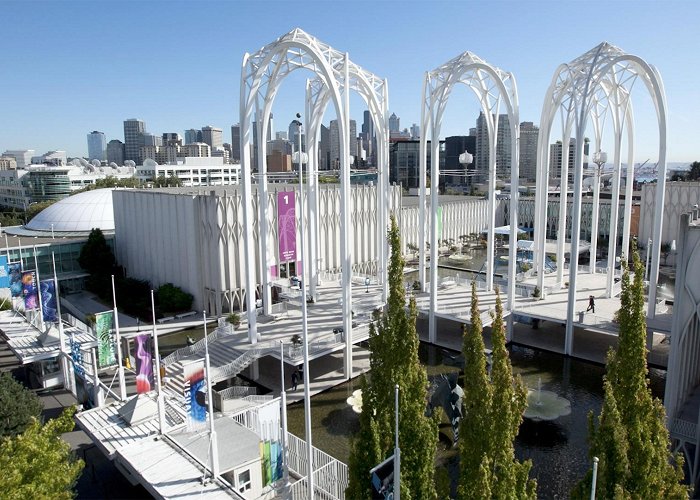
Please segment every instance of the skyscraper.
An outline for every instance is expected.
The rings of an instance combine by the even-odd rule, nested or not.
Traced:
[[[177,133],[162,133],[162,144],[165,146],[182,146],[182,140],[181,136]]]
[[[411,139],[414,140],[419,140],[420,138],[420,128],[417,124],[413,123],[410,129]]]
[[[292,145],[295,151],[298,147],[298,140],[299,142],[297,121],[293,120],[290,124],[288,128],[288,137],[287,135],[288,140]],[[305,138],[305,134],[302,130],[301,140],[302,144],[301,143],[302,151],[305,152],[306,150]]]
[[[231,144],[231,161],[234,163],[240,163],[241,156],[240,145],[240,124],[236,124],[231,127],[231,137],[232,135]]]
[[[329,170],[331,162],[330,159],[330,129],[322,124],[320,132],[319,151],[319,170]]]
[[[212,150],[219,148],[223,148],[223,133],[222,129],[210,126],[206,126],[201,129],[202,137],[202,142],[208,144]]]
[[[145,123],[143,121],[136,119],[129,119],[123,122],[124,130],[124,160],[132,160],[137,164],[141,164],[140,157],[140,149],[144,144]]]
[[[501,180],[509,180],[510,176],[511,158],[511,146],[512,142],[508,114],[500,114],[498,118],[498,124],[496,138],[496,177]],[[481,111],[476,123],[476,159],[475,168],[477,176],[476,182],[488,182],[489,178],[489,160],[490,156],[489,149],[490,140],[485,116]]]
[[[162,146],[163,142],[162,136],[156,135],[150,133],[144,132],[143,135],[143,146],[153,146],[157,147]]]
[[[88,153],[89,159],[97,159],[101,161],[106,160],[106,141],[105,134],[101,132],[97,131],[93,131],[87,135]]]
[[[395,115],[397,114],[393,113],[392,114],[389,118],[389,130],[390,134],[393,133],[397,133],[397,135],[400,131],[400,118]]]
[[[376,162],[375,157],[376,153],[375,140],[376,142],[375,135],[374,124],[369,110],[365,110],[363,116],[363,122],[361,136],[362,134],[362,146],[366,153],[367,166],[375,166]]]
[[[476,152],[476,137],[472,136],[453,136],[445,138],[445,170],[456,171],[460,171],[460,173],[455,175],[446,175],[444,181],[446,185],[461,186],[470,186],[472,178],[467,176],[467,171],[473,171],[474,167],[473,163],[470,165],[460,163],[459,159],[460,155],[466,152],[471,153],[475,158]]]
[[[202,131],[197,129],[189,129],[185,131],[185,144],[192,144],[202,142]]]
[[[120,166],[124,164],[124,144],[120,141],[115,139],[110,141],[107,145],[106,150],[106,158],[108,163],[114,163]]]
[[[519,173],[521,178],[528,182],[535,182],[536,178],[537,156],[537,147],[539,132],[539,128],[531,122],[521,122],[520,128],[519,163]]]
[[[338,124],[337,120],[332,120],[330,123],[330,158],[331,162],[330,169],[340,168],[340,138]],[[357,156],[357,143],[356,139],[357,135],[356,128],[356,120],[350,120],[350,139],[349,156]]]

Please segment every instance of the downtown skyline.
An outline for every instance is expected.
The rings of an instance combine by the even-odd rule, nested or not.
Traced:
[[[669,110],[668,162],[692,162],[700,105],[692,74],[700,64],[691,30],[681,29],[684,21],[700,10],[692,2],[667,2],[659,6],[649,2],[617,2],[613,4],[568,2],[556,13],[551,2],[536,2],[525,7],[513,2],[468,5],[455,2],[339,2],[253,3],[205,2],[196,10],[180,2],[113,3],[1,1],[9,32],[5,40],[5,65],[15,75],[0,82],[0,95],[4,96],[0,149],[66,150],[69,156],[87,156],[86,134],[93,130],[104,131],[106,138],[123,140],[123,120],[133,117],[146,121],[148,133],[179,132],[211,123],[224,129],[224,142],[230,142],[230,126],[237,123],[241,63],[244,52],[252,52],[298,26],[338,50],[349,52],[352,60],[389,81],[389,109],[401,118],[401,129],[420,123],[420,94],[424,74],[467,49],[503,70],[513,72],[518,84],[521,120],[539,124],[543,98],[555,69],[605,40],[641,57],[659,69],[665,84]],[[640,82],[635,88],[636,144],[635,161],[656,160],[658,141],[653,108]],[[296,71],[284,82],[273,107],[276,130],[284,130],[297,111],[304,111],[304,81],[314,75]],[[467,135],[480,111],[475,98],[464,89],[456,89],[445,114],[441,136]],[[357,95],[351,97],[352,118],[360,123],[366,106]],[[324,118],[326,124],[336,117],[331,107]],[[575,12],[581,12],[581,23],[574,22]],[[557,139],[557,127],[553,129],[551,142]],[[426,15],[431,7],[438,15]],[[618,22],[624,14],[625,27]]]

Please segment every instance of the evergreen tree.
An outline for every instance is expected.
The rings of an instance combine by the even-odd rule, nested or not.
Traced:
[[[471,326],[464,336],[463,351],[465,357],[464,404],[463,418],[460,423],[460,482],[457,495],[461,499],[514,498],[521,499],[536,499],[536,482],[529,479],[530,461],[521,463],[515,459],[514,444],[526,405],[526,390],[519,376],[514,379],[507,349],[502,305],[499,293],[496,289],[496,310],[492,317],[492,342],[493,346],[491,380],[487,376],[481,323],[475,284],[472,283]]]
[[[3,372],[0,375],[0,437],[9,436],[14,436],[23,432],[32,423],[32,419],[39,419],[43,408],[41,400],[31,391],[27,389],[20,383],[13,378],[11,374]]]
[[[91,274],[96,275],[109,276],[113,271],[115,260],[112,250],[107,243],[103,233],[99,228],[94,228],[90,233],[87,241],[81,250],[78,260],[79,265]]]
[[[437,442],[437,422],[425,416],[428,382],[426,373],[418,358],[419,343],[416,328],[417,311],[414,298],[410,299],[407,312],[403,277],[404,261],[400,249],[400,236],[396,219],[392,216],[388,237],[391,248],[391,255],[388,273],[389,296],[386,309],[377,322],[377,328],[370,326],[370,373],[368,382],[363,385],[363,410],[360,420],[360,429],[351,446],[349,487],[346,493],[348,498],[365,498],[369,496],[369,470],[392,454],[394,446],[394,388],[397,383],[400,387],[399,398],[400,413],[399,422],[399,444],[401,448],[401,494],[404,499],[432,499],[436,496],[434,482],[435,450]]]
[[[652,397],[647,376],[646,323],[643,289],[643,267],[635,248],[633,255],[634,279],[630,280],[630,272],[623,258],[624,270],[622,280],[621,305],[619,313],[619,338],[617,350],[608,352],[607,372],[604,381],[604,402],[596,427],[593,416],[589,415],[591,455],[599,457],[598,475],[596,493],[599,498],[688,498],[688,488],[679,483],[683,478],[683,460],[680,454],[671,454],[669,436],[665,424],[665,410],[660,400]],[[586,499],[590,494],[591,471],[574,490],[574,495]]]
[[[58,499],[70,499],[74,497],[73,488],[84,466],[82,461],[74,457],[68,444],[60,438],[61,434],[71,431],[74,427],[73,416],[76,408],[67,408],[59,418],[51,420],[42,426],[35,418],[25,432],[11,438],[4,438],[0,444],[0,494],[3,498],[21,500],[33,498]]]

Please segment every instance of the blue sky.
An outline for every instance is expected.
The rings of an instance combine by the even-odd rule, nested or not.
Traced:
[[[468,49],[499,68],[515,73],[519,91],[521,120],[539,123],[544,94],[557,66],[572,59],[605,40],[656,65],[664,79],[669,109],[669,161],[700,161],[698,118],[700,114],[700,46],[694,24],[700,17],[700,2],[610,1],[606,2],[554,1],[437,2],[409,1],[243,1],[237,2],[179,1],[0,1],[2,25],[0,95],[0,152],[6,149],[65,149],[69,155],[87,155],[86,134],[95,129],[105,132],[108,139],[123,139],[123,120],[134,117],[145,120],[149,133],[178,132],[211,124],[224,129],[224,141],[230,141],[230,126],[238,121],[240,67],[244,52],[253,52],[297,26],[339,50],[348,52],[353,61],[389,81],[391,111],[400,116],[402,129],[420,120],[420,96],[423,74]],[[658,136],[652,104],[640,85],[635,87],[636,161],[657,160]],[[303,110],[304,82],[311,74],[298,72],[286,80],[273,108],[276,130],[285,130],[296,112]],[[473,127],[479,108],[466,89],[453,93],[443,125],[444,135],[466,134]],[[364,107],[358,97],[351,100],[352,117],[361,122]],[[334,117],[328,111],[325,122]]]

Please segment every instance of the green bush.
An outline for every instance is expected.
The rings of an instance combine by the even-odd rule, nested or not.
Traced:
[[[231,313],[226,317],[227,322],[235,326],[236,326],[240,325],[241,319],[239,314],[237,313]]]
[[[7,372],[2,372],[0,375],[0,437],[8,437],[15,436],[22,433],[32,422],[34,418],[39,419],[43,409],[43,405],[40,399],[31,391],[27,389]]]
[[[170,283],[166,283],[158,288],[157,293],[159,308],[161,311],[176,312],[188,311],[191,307],[193,300],[193,295],[186,292]]]

